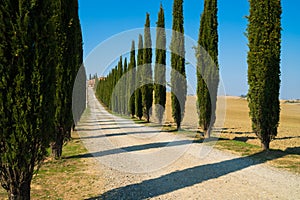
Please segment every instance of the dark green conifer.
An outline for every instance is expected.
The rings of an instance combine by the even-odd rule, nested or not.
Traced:
[[[182,119],[183,119],[185,108],[186,95],[187,91],[187,86],[185,68],[185,57],[184,34],[183,21],[184,23],[183,16],[183,0],[174,0],[173,7],[173,21],[172,30],[173,28],[171,43],[171,64],[172,68],[171,75],[171,90],[172,112],[172,116],[177,126],[178,131],[180,128]]]
[[[79,69],[82,63],[82,40],[81,31],[78,13],[78,0],[73,0],[69,2],[63,1],[56,1],[56,6],[55,10],[56,18],[56,40],[60,45],[57,46],[56,53],[56,95],[55,106],[56,110],[55,117],[55,123],[56,127],[55,132],[55,136],[51,144],[52,154],[55,158],[60,158],[62,154],[62,149],[64,141],[70,139],[71,135],[71,129],[74,125],[72,110],[72,95],[74,83]]]
[[[138,48],[137,62],[136,79],[136,88],[137,86],[135,93],[135,107],[136,117],[140,119],[142,118],[143,114],[142,98],[141,85],[141,80],[142,82],[141,75],[141,70],[143,67],[143,39],[141,34],[139,35]]]
[[[122,113],[123,115],[127,115],[128,106],[127,97],[127,76],[126,74],[128,70],[127,58],[125,56],[124,62],[124,66],[122,80],[121,90],[122,96],[121,102],[122,108]]]
[[[198,46],[196,51],[197,63],[197,78],[198,82],[197,89],[197,102],[199,121],[199,126],[204,130],[205,137],[210,138],[211,129],[215,123],[216,115],[216,109],[217,93],[219,81],[218,56],[218,36],[217,5],[217,0],[204,0],[204,10],[201,16],[198,42]]]
[[[280,86],[280,65],[281,43],[281,19],[282,9],[280,0],[250,0],[250,15],[248,18],[249,23],[247,29],[249,45],[248,62],[248,85],[249,83],[248,99],[253,130],[261,141],[264,150],[268,150],[271,140],[274,139],[277,134],[280,112],[279,92]]]
[[[153,90],[152,69],[152,65],[151,67],[152,59],[152,45],[150,29],[150,22],[149,13],[147,13],[146,16],[146,21],[144,31],[144,40],[143,61],[143,67],[141,79],[143,84],[141,89],[142,93],[143,114],[147,121],[148,123],[150,119],[151,109],[153,101]]]
[[[162,118],[163,118],[166,101],[166,39],[165,24],[164,11],[162,6],[161,4],[160,9],[160,10],[158,14],[158,17],[156,33],[156,52],[155,50],[156,56],[155,60],[154,91],[154,102],[156,106],[155,109],[156,116],[160,124],[162,122]]]
[[[136,67],[135,50],[135,43],[136,42],[132,41],[131,51],[130,53],[130,57],[129,72],[129,78],[130,80],[128,82],[128,95],[130,95],[129,100],[129,112],[132,118],[135,114],[135,94],[134,89],[135,91],[136,77]]]
[[[54,121],[55,63],[55,46],[60,44],[56,43],[53,13],[54,7],[52,1],[38,1],[34,0],[30,1],[20,0],[2,0],[0,8],[0,119],[0,181],[1,185],[8,193],[8,199],[30,199],[30,186],[32,178],[37,166],[41,164],[47,153],[47,148],[54,131]]]

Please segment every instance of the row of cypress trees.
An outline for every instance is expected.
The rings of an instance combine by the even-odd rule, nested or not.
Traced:
[[[154,79],[161,84],[153,84],[152,69],[152,45],[150,29],[150,16],[147,12],[144,33],[144,41],[142,35],[140,34],[138,40],[137,61],[136,58],[135,42],[132,40],[130,55],[130,61],[127,69],[127,62],[126,57],[123,65],[121,56],[118,65],[113,68],[106,78],[102,78],[97,86],[96,93],[97,97],[111,110],[116,113],[127,115],[141,119],[143,116],[149,123],[152,110],[153,98],[153,90],[155,94],[155,102],[160,105],[156,111],[158,120],[161,122],[166,101],[166,88],[165,84],[166,80],[165,76],[166,52],[166,36],[164,28],[165,24],[164,19],[164,11],[161,5],[159,13],[158,14],[156,42],[158,47],[156,50],[155,74]]]
[[[280,0],[250,0],[250,13],[247,34],[249,42],[248,63],[248,79],[249,87],[248,98],[253,130],[261,141],[264,149],[268,149],[270,141],[277,135],[280,108],[279,103],[280,73],[281,9],[281,4]],[[152,55],[151,42],[149,27],[149,14],[146,15],[146,21],[144,35],[144,44],[142,35],[139,36],[137,62],[137,68],[135,64],[135,58],[134,41],[132,44],[131,55],[129,67],[131,74],[128,80],[135,84],[134,96],[132,87],[127,95],[130,95],[129,112],[131,115],[141,119],[142,115],[149,123],[152,103],[152,96],[154,90],[154,100],[156,117],[161,122],[166,101],[166,83],[165,74],[166,54],[165,50],[166,42],[164,27],[164,13],[162,5],[158,15],[155,57],[154,85],[152,83],[151,59]],[[218,48],[218,33],[217,0],[204,0],[204,10],[201,16],[198,43],[196,48],[197,68],[197,103],[199,123],[199,127],[203,130],[206,137],[210,137],[211,131],[216,119],[216,108],[219,79]],[[171,51],[171,89],[172,115],[177,126],[179,130],[184,113],[187,88],[185,68],[185,56],[183,18],[183,0],[174,0],[173,7],[173,13],[172,38],[170,47]],[[106,101],[109,101],[110,96],[106,96]]]
[[[264,150],[268,150],[270,142],[277,134],[280,111],[279,93],[280,85],[280,65],[281,43],[281,19],[282,9],[280,0],[249,0],[250,6],[250,14],[248,17],[248,24],[247,33],[249,50],[248,55],[248,83],[249,87],[248,96],[248,106],[250,110],[249,114],[252,122],[252,127],[253,131],[261,141]],[[199,122],[199,126],[203,129],[207,137],[210,137],[211,128],[215,122],[216,118],[216,110],[217,92],[219,80],[218,53],[218,35],[217,28],[218,24],[217,17],[217,0],[204,0],[204,10],[201,16],[198,44],[196,53],[197,59],[197,73],[198,85],[197,89]]]
[[[2,0],[0,6],[0,63],[0,125],[1,129],[0,136],[0,179],[1,185],[8,193],[8,199],[30,199],[30,186],[33,174],[47,154],[47,148],[52,144],[52,151],[56,157],[61,157],[63,139],[70,137],[70,131],[73,124],[72,109],[72,90],[77,72],[82,62],[82,39],[78,13],[78,1],[74,0],[68,2],[59,0],[47,1],[34,0],[30,1],[20,0]],[[83,98],[77,109],[77,115],[82,113],[85,107],[85,102]],[[85,92],[85,74],[82,79],[83,93]]]
[[[158,16],[156,34],[156,38],[154,84],[152,84],[152,69],[151,64],[152,56],[149,13],[146,14],[146,20],[144,32],[144,43],[142,35],[139,35],[138,44],[137,67],[135,63],[135,53],[134,40],[132,43],[129,67],[129,74],[127,77],[131,87],[126,94],[130,95],[128,112],[122,113],[116,109],[112,109],[115,112],[123,114],[129,114],[133,117],[135,116],[140,119],[144,116],[148,123],[149,122],[154,93],[155,114],[160,123],[163,117],[166,101],[166,40],[164,11],[161,4]],[[217,12],[217,4],[216,0],[209,0],[205,2],[205,8],[201,18],[201,25],[199,35],[198,46],[196,50],[198,86],[197,92],[198,100],[199,126],[202,127],[208,138],[210,135],[210,127],[214,124],[216,104],[217,91],[219,79],[218,62],[217,58],[218,54]],[[171,48],[171,64],[172,68],[171,75],[171,88],[172,116],[179,130],[184,114],[187,89],[185,66],[185,56],[183,18],[183,0],[174,0],[173,7],[173,29],[170,50]],[[120,97],[112,96],[113,90],[123,74],[115,73],[117,65],[108,76],[99,83],[97,94],[101,101],[111,109],[111,102],[120,101],[119,104],[124,100]],[[212,61],[209,55],[214,56]],[[109,92],[106,88],[111,88]],[[126,90],[123,87],[122,92]],[[120,84],[123,86],[127,84]]]

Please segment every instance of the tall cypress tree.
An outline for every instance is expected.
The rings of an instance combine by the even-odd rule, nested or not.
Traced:
[[[135,92],[135,106],[136,118],[137,116],[140,120],[142,118],[143,114],[142,97],[141,86],[140,88],[141,82],[141,71],[143,64],[143,39],[141,34],[139,35],[138,48],[137,62],[136,79],[136,86],[137,88]]]
[[[279,119],[280,109],[279,95],[280,83],[280,65],[281,43],[281,14],[282,12],[280,0],[270,0],[266,1],[256,0],[250,0],[250,15],[248,18],[249,23],[247,28],[249,44],[248,61],[248,85],[249,83],[248,99],[253,130],[261,141],[264,150],[270,149],[269,148],[270,141],[276,137]]]
[[[204,5],[204,10],[201,16],[198,42],[198,46],[196,51],[197,63],[197,77],[198,81],[197,90],[197,101],[199,121],[199,125],[205,133],[205,135],[208,139],[210,137],[211,129],[215,121],[215,116],[217,96],[217,92],[219,81],[218,56],[218,34],[217,27],[218,29],[217,14],[217,0],[205,0]]]
[[[129,112],[132,118],[135,114],[135,96],[134,89],[135,91],[136,68],[135,51],[135,43],[133,40],[132,43],[130,55],[130,62],[128,72],[129,70],[129,78],[130,80],[128,81],[129,85],[128,90],[128,95],[132,95],[129,98]]]
[[[55,75],[54,55],[56,42],[54,37],[53,8],[53,1],[48,1],[2,0],[0,8],[0,117],[0,179],[1,185],[8,193],[8,199],[30,199],[30,185],[36,166],[40,165],[42,161],[47,153],[46,149],[49,144],[50,138],[54,130],[54,91],[55,87],[54,83]]]
[[[165,24],[164,11],[162,6],[161,4],[160,9],[158,16],[157,26],[156,33],[156,58],[155,63],[154,92],[154,96],[155,98],[154,103],[160,106],[156,106],[155,109],[156,116],[160,124],[162,122],[166,101],[166,41]]]
[[[126,75],[122,77],[122,82],[124,82],[124,85],[123,83],[121,89],[122,89],[121,93],[122,91],[122,114],[127,115],[128,106],[126,105],[128,104],[127,99],[127,78],[126,74],[128,69],[127,66],[128,66],[127,63],[127,59],[125,56],[124,62],[124,66],[123,75]]]
[[[172,68],[171,75],[171,87],[172,85],[171,91],[172,111],[172,115],[177,126],[177,129],[180,129],[182,119],[184,114],[187,89],[186,75],[185,70],[185,57],[184,34],[183,21],[184,23],[183,16],[183,0],[174,0],[173,7],[173,21],[172,30],[173,28],[171,43],[171,64]]]
[[[56,95],[55,106],[56,110],[55,123],[56,125],[54,141],[51,144],[53,157],[60,158],[62,154],[62,149],[64,140],[69,139],[72,126],[73,126],[72,103],[72,93],[75,79],[82,60],[82,42],[78,11],[78,0],[73,0],[69,2],[63,1],[56,1],[56,9],[55,9],[57,18],[56,21],[56,39],[61,44],[57,46],[56,75]]]
[[[143,113],[148,123],[150,119],[151,109],[153,101],[153,86],[152,81],[153,83],[152,76],[152,65],[151,67],[152,59],[152,45],[150,29],[150,22],[149,13],[147,13],[146,16],[146,21],[144,31],[144,40],[143,61],[144,66],[143,64],[142,77],[141,75],[142,81],[142,99],[143,109]]]
[[[83,64],[83,46],[82,35],[81,26],[78,13],[79,9],[78,2],[78,0],[74,0],[74,23],[74,34],[75,32],[74,40],[75,42],[73,43],[75,51],[75,61],[73,73],[72,79],[73,85],[73,89],[72,91],[70,90],[72,93],[72,99],[70,99],[70,100],[72,104],[72,113],[73,119],[71,118],[73,124],[72,128],[75,129],[75,126],[80,119],[86,107],[86,96],[87,98],[86,91],[86,73],[85,68]],[[94,83],[97,84],[97,78]],[[70,134],[68,136],[70,139]]]
[[[115,98],[113,110],[112,111],[120,114],[122,111],[122,87],[118,87],[116,88],[114,87],[115,90],[114,93],[114,98]],[[122,76],[123,72],[123,64],[122,57],[121,55],[117,66],[117,70],[115,78],[115,82],[114,86],[116,86],[118,83],[118,82]]]

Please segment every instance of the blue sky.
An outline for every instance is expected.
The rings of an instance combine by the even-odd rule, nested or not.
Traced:
[[[155,28],[160,2],[163,6],[165,11],[166,24],[166,28],[172,29],[172,0],[138,0],[116,1],[84,0],[79,0],[79,12],[82,28],[84,44],[84,57],[87,59],[92,50],[105,41],[115,35],[125,31],[137,28],[143,28],[145,21],[145,16],[146,12],[150,13],[151,26]],[[249,4],[247,0],[218,0],[219,40],[219,64],[224,87],[227,95],[233,95],[238,96],[242,94],[246,94],[248,89],[247,82],[247,53],[248,49],[247,45],[248,41],[244,34],[247,27],[247,21],[245,17],[249,11]],[[283,10],[282,19],[282,43],[281,66],[281,84],[280,99],[300,99],[300,26],[299,17],[300,0],[282,0],[282,6]],[[200,21],[200,16],[203,10],[204,0],[184,0],[184,22],[185,34],[197,41]],[[101,61],[99,61],[99,66],[87,66],[87,73],[92,74],[100,72]],[[131,45],[129,41],[128,51]],[[137,38],[131,38],[136,40],[137,43]]]

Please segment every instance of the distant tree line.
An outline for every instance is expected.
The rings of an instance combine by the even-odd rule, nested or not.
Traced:
[[[281,0],[250,0],[250,13],[248,20],[247,36],[249,41],[248,64],[248,75],[249,91],[247,95],[252,123],[253,130],[261,141],[264,149],[269,149],[269,143],[276,136],[279,119],[280,57],[281,25]],[[147,12],[143,39],[143,35],[138,35],[137,62],[135,56],[135,44],[132,40],[127,79],[123,91],[127,91],[122,97],[112,93],[117,83],[127,71],[122,69],[122,60],[98,86],[96,94],[102,102],[115,112],[143,119],[149,122],[154,101],[156,117],[161,124],[166,102],[166,44],[164,11],[161,4],[158,16],[156,38],[154,73],[153,77],[151,64],[152,50],[149,15]],[[218,40],[218,11],[217,0],[204,0],[204,9],[200,21],[198,45],[195,49],[195,55],[197,59],[197,107],[199,122],[199,127],[204,133],[205,137],[209,138],[216,119],[217,98],[219,81]],[[178,131],[179,131],[184,114],[187,89],[185,66],[185,61],[183,4],[183,0],[173,0],[173,13],[172,36],[170,48],[171,52],[171,95],[172,115]],[[126,100],[124,109],[116,109],[123,106],[124,100]],[[113,102],[115,110],[110,106]]]
[[[62,146],[64,141],[70,139],[71,128],[74,124],[72,109],[72,92],[77,73],[82,63],[82,38],[80,24],[78,16],[78,0],[64,1],[59,0],[49,1],[34,0],[30,1],[20,0],[2,0],[0,6],[0,42],[0,113],[0,184],[8,193],[8,199],[19,200],[30,200],[30,186],[33,175],[47,155],[47,150],[51,145],[53,157],[60,158],[62,154]],[[77,83],[84,98],[79,98],[81,102],[77,102],[76,116],[80,116],[85,108],[85,92],[86,76],[83,68],[83,76],[76,77],[82,83]]]
[[[161,45],[156,50],[155,74],[154,79],[161,84],[153,84],[152,69],[152,46],[150,28],[150,17],[148,13],[146,15],[146,19],[144,33],[144,41],[142,35],[139,35],[138,41],[137,58],[136,55],[135,42],[132,40],[129,63],[127,63],[127,59],[122,63],[122,55],[118,63],[105,78],[100,80],[96,90],[96,95],[100,101],[112,111],[119,114],[127,115],[141,119],[144,117],[148,123],[152,112],[153,96],[153,91],[155,91],[155,101],[164,108],[166,101],[166,80],[165,76],[166,52],[166,40],[164,16],[164,11],[161,5],[157,25],[157,32],[156,39],[157,45]],[[158,109],[156,112],[158,118],[161,122],[163,115],[164,109]]]

